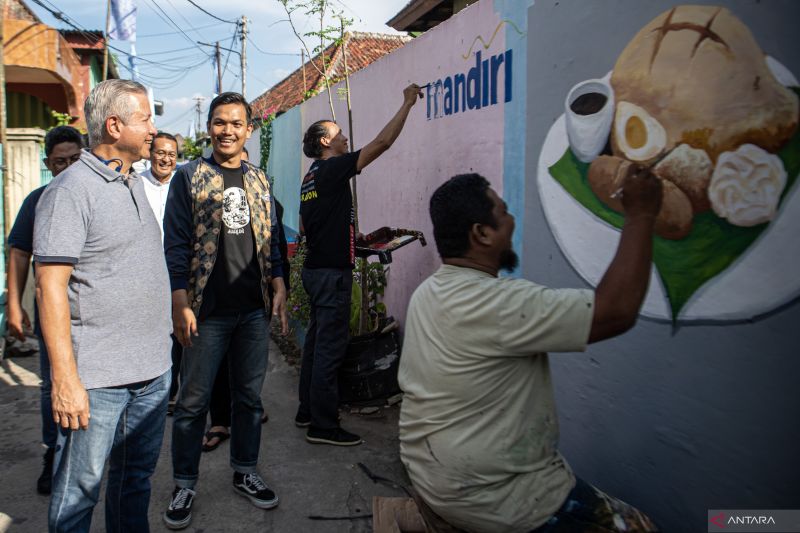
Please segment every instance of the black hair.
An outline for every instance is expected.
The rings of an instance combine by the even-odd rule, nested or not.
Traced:
[[[469,251],[470,243],[469,235],[473,224],[488,225],[496,229],[497,223],[493,214],[493,202],[487,193],[490,187],[489,181],[478,173],[456,175],[437,188],[430,199],[429,210],[433,226],[434,238],[440,258],[455,258],[462,257]]]
[[[243,145],[242,150],[249,158],[249,150],[245,147],[247,146],[244,146]]]
[[[329,134],[327,123],[335,123],[334,121],[326,119],[320,120],[312,124],[305,133],[303,139],[303,151],[306,156],[313,159],[319,159],[322,155],[322,147],[320,140]]]
[[[84,145],[82,136],[78,130],[70,126],[63,125],[52,128],[45,136],[45,155],[49,157],[56,145],[63,143],[75,143],[82,149]]]
[[[175,136],[169,133],[161,131],[160,131],[155,135],[154,140],[160,138],[165,138],[172,141],[173,142],[177,145],[178,144],[177,140]]]
[[[252,111],[250,106],[245,99],[240,93],[232,92],[223,92],[213,99],[210,104],[208,114],[208,123],[211,122],[214,110],[221,105],[232,104],[238,104],[243,105],[246,111],[247,124],[250,124],[252,119]]]

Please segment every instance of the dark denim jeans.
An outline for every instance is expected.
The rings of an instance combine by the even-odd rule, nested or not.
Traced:
[[[51,398],[51,392],[52,386],[50,364],[48,355],[45,344],[40,336],[38,339],[40,362],[40,376],[42,380],[40,387],[40,408],[42,423],[42,441],[45,446],[49,448],[55,447],[58,435],[58,428],[54,421],[53,416]]]
[[[232,314],[215,314],[198,323],[198,336],[192,338],[192,346],[184,350],[181,371],[181,385],[173,416],[172,453],[174,479],[177,486],[193,488],[198,478],[202,441],[213,384],[223,357],[228,354],[231,395],[231,430],[230,463],[235,471],[246,474],[256,472],[260,444],[262,407],[260,396],[267,366],[269,342],[269,320],[264,308],[249,312]]]
[[[309,326],[303,351],[299,389],[299,414],[311,417],[311,426],[320,429],[330,429],[338,427],[338,408],[339,404],[338,383],[338,371],[345,356],[348,342],[351,294],[352,286],[352,269],[302,269],[302,279],[304,288],[309,296],[311,306]]]
[[[641,533],[659,532],[658,528],[650,518],[639,510],[623,501],[608,495],[576,476],[576,484],[569,494],[560,509],[543,525],[530,533],[580,533],[589,531]]]
[[[210,414],[210,426],[215,426],[230,427],[231,423],[231,398],[230,389],[229,366],[226,355],[222,362],[214,382],[209,410]]]
[[[149,527],[147,518],[151,487],[150,478],[155,469],[162,443],[171,377],[169,370],[146,385],[88,390],[91,418],[87,430],[61,430],[58,438],[52,495],[49,510],[49,532],[89,532],[93,509],[98,500],[105,462],[109,457],[109,470],[106,490],[105,527],[106,532],[149,532]]]

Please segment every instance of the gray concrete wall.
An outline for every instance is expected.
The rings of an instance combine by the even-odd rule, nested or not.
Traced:
[[[41,161],[42,153],[41,148],[44,141],[45,131],[38,128],[10,128],[8,132],[9,154],[9,192],[8,196],[9,212],[12,217],[5,231],[10,231],[14,221],[24,200],[29,193],[41,186]],[[33,309],[35,296],[34,287],[33,272],[30,270],[22,300],[23,307],[27,312],[32,322],[34,319]]]
[[[800,396],[797,385],[800,373],[799,342],[800,306],[796,300],[771,311],[767,316],[743,323],[684,323],[675,327],[667,322],[642,318],[633,330],[619,338],[591,346],[586,354],[552,354],[561,426],[561,449],[579,476],[649,512],[666,532],[705,531],[707,508],[800,509],[800,491],[795,484],[800,467]],[[642,26],[677,3],[661,1],[620,0],[596,2],[538,0],[529,11],[528,26],[526,206],[523,277],[553,286],[582,287],[589,286],[571,265],[557,243],[545,217],[536,181],[538,155],[548,130],[563,111],[564,99],[570,88],[581,80],[601,77],[612,68],[620,52]],[[747,24],[764,52],[778,58],[797,76],[800,72],[797,22],[800,18],[800,3],[788,1],[720,2]]]

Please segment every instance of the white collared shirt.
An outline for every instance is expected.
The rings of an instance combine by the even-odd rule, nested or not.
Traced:
[[[169,180],[164,183],[160,182],[152,173],[150,168],[142,173],[144,188],[149,203],[157,219],[161,232],[162,244],[164,237],[163,223],[168,193],[171,181],[175,174],[174,170],[170,175]]]

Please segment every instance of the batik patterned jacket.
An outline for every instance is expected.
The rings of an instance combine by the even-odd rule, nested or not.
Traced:
[[[172,290],[186,289],[190,305],[196,316],[200,317],[204,299],[203,292],[209,281],[217,257],[220,233],[222,226],[224,180],[217,164],[210,158],[200,158],[179,168],[176,172],[170,187],[164,222],[164,246]],[[271,230],[277,226],[276,212],[267,177],[261,170],[249,163],[243,162],[243,183],[251,215],[251,222],[257,257],[261,272],[261,290],[268,313],[270,304],[269,289],[272,277],[284,277],[282,262],[277,240],[277,233]]]

